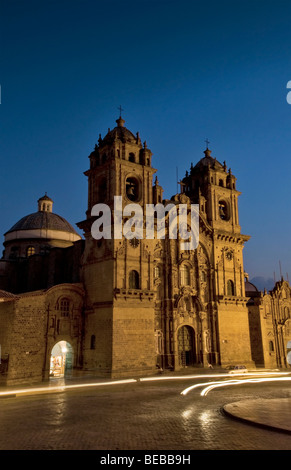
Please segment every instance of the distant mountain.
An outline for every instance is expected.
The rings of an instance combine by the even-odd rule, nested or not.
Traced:
[[[268,291],[273,289],[275,284],[274,279],[270,278],[266,278],[258,276],[253,278],[248,282],[250,282],[256,286],[259,291],[264,291],[265,288]]]

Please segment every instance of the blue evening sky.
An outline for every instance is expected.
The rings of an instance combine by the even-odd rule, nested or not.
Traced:
[[[291,0],[210,0],[206,1],[138,0],[133,1],[53,0],[0,0],[1,69],[0,141],[1,161],[0,184],[0,234],[4,233],[20,218],[37,210],[37,199],[46,192],[54,201],[54,211],[74,224],[84,219],[87,206],[87,181],[83,173],[88,167],[88,157],[99,137],[115,126],[118,113],[117,106],[122,105],[125,124],[134,134],[138,131],[153,153],[153,163],[167,199],[176,192],[176,166],[180,179],[191,165],[204,156],[205,138],[209,138],[212,155],[232,169],[237,178],[237,188],[242,192],[239,203],[241,231],[252,236],[244,249],[245,269],[251,276],[279,277],[279,260],[284,274],[291,273],[290,235],[291,105],[287,103],[287,83],[291,78]]]

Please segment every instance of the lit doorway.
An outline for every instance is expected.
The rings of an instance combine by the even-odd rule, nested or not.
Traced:
[[[64,377],[71,374],[73,366],[73,349],[69,342],[63,341],[59,341],[61,342],[56,343],[52,349],[50,361],[50,377],[58,377],[56,378]]]

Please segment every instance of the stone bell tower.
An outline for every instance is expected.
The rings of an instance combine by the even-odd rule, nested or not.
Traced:
[[[248,312],[246,307],[247,299],[245,295],[243,257],[244,244],[250,237],[242,234],[238,214],[238,198],[241,193],[236,189],[236,178],[227,167],[225,161],[222,165],[217,159],[211,156],[211,152],[207,146],[203,157],[190,171],[183,180],[183,191],[194,203],[199,203],[201,227],[206,227],[211,235],[211,264],[213,268],[212,285],[214,311],[213,316],[215,320],[217,331],[213,332],[217,337],[217,351],[221,364],[240,363],[247,365],[252,365],[249,336]]]
[[[244,288],[244,277],[243,258],[242,254],[244,243],[251,237],[241,234],[238,213],[238,198],[241,193],[236,188],[236,178],[232,173],[230,167],[228,170],[225,161],[222,165],[216,158],[211,157],[211,152],[208,148],[204,151],[205,157],[200,160],[195,167],[191,166],[190,174],[187,174],[183,181],[184,192],[194,201],[199,204],[200,210],[200,215],[211,228],[215,240],[214,247],[214,261],[217,269],[216,294],[220,296],[225,295],[239,296],[244,297],[245,293]]]
[[[88,212],[90,212],[93,205],[101,202],[105,202],[112,207],[113,203],[114,197],[119,195],[123,197],[124,204],[133,203],[139,203],[145,210],[145,204],[152,203],[153,199],[152,178],[156,170],[152,168],[151,163],[152,154],[145,141],[142,145],[139,133],[135,135],[124,126],[125,122],[121,116],[116,120],[117,126],[112,130],[108,129],[106,136],[102,139],[100,135],[94,151],[90,154],[90,168],[85,174],[88,178],[89,189],[88,200]]]
[[[96,217],[92,216],[92,209],[96,204],[103,203],[109,207],[114,221],[114,196],[121,196],[122,210],[129,204],[137,204],[145,214],[147,204],[155,203],[162,198],[162,190],[157,181],[153,185],[153,176],[156,171],[151,164],[152,154],[146,143],[142,143],[138,132],[136,136],[124,126],[125,122],[121,116],[116,120],[117,126],[106,134],[104,138],[100,136],[94,150],[89,156],[90,168],[84,173],[88,178],[88,206],[86,214],[87,219],[77,225],[83,229],[86,240],[82,264],[82,280],[86,287],[87,299],[85,319],[84,367],[113,377],[151,373],[155,367],[154,318],[154,296],[152,256],[152,240],[134,238],[114,237],[114,229],[111,238],[97,240],[92,237],[91,229]],[[123,225],[129,218],[129,214],[121,217]]]

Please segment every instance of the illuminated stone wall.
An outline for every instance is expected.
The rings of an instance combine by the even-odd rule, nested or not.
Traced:
[[[81,347],[82,337],[82,324],[83,290],[81,285],[60,285],[45,291],[38,291],[14,296],[8,301],[0,302],[0,341],[3,358],[9,357],[7,373],[1,377],[7,384],[22,383],[33,383],[40,382],[44,379],[48,379],[49,375],[51,350],[58,341],[68,341],[74,349],[74,367],[77,369],[81,367],[82,359],[82,351]],[[66,311],[62,311],[62,302],[63,298],[68,302]],[[4,298],[5,293],[0,293],[0,297]]]

